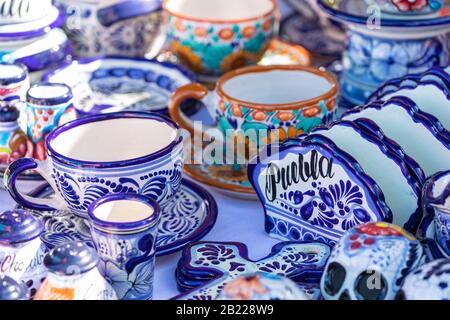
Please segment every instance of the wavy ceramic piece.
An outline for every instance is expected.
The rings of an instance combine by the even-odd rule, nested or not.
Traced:
[[[410,99],[401,97],[395,97],[381,105],[377,104],[370,104],[364,107],[351,110],[343,116],[344,120],[353,120],[365,118],[371,120],[377,124],[387,136],[395,141],[403,148],[406,153],[417,161],[427,176],[430,176],[440,171],[448,169],[448,164],[450,161],[450,137],[446,136],[439,131],[439,125],[431,118],[424,115]],[[410,138],[415,136],[415,140]]]
[[[312,284],[317,283],[330,252],[330,247],[324,243],[304,242],[287,242],[276,245],[269,256],[257,261],[253,261],[248,258],[247,248],[243,243],[200,242],[185,248],[179,266],[187,273],[211,275],[214,277],[204,280],[204,286],[174,299],[197,299],[202,298],[215,299],[225,284],[231,280],[248,273],[257,272],[273,273],[285,276],[298,283],[306,282]]]
[[[180,250],[188,243],[200,240],[212,229],[216,221],[217,215],[217,206],[213,197],[204,189],[192,182],[183,179],[180,191],[176,195],[175,200],[163,207],[158,232],[156,255],[161,256],[167,255]],[[72,241],[85,241],[92,243],[89,226],[86,220],[65,211],[31,211],[32,214],[43,222],[46,230],[41,239],[46,245],[50,249],[60,244]],[[32,196],[44,199],[50,197],[54,194],[50,186],[45,185],[32,192]]]
[[[111,57],[103,58],[89,58],[73,62],[44,75],[42,81],[56,83],[65,83],[71,87],[75,98],[75,104],[80,116],[91,115],[101,113],[107,113],[125,110],[130,111],[141,111],[166,112],[170,95],[179,87],[195,81],[195,77],[184,69],[172,64],[137,58]]]
[[[422,183],[411,176],[409,168],[403,159],[389,149],[379,140],[368,134],[354,123],[347,121],[339,121],[325,128],[315,130],[305,139],[309,141],[312,140],[318,135],[330,139],[341,150],[352,156],[362,168],[366,174],[370,176],[378,185],[383,192],[387,204],[391,209],[393,216],[393,223],[403,227],[414,234],[422,218],[421,205],[421,197]]]

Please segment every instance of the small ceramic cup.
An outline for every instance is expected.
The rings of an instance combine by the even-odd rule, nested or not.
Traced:
[[[25,116],[27,125],[28,147],[27,155],[39,160],[46,160],[45,139],[49,133],[59,126],[76,119],[76,112],[73,103],[73,97],[71,88],[64,84],[41,84],[33,86],[28,90],[26,98]]]
[[[445,0],[365,0],[368,5],[378,6],[382,11],[392,14],[415,15],[419,15],[428,14],[439,11],[444,5]]]
[[[52,0],[0,0],[0,25],[4,25],[24,23],[32,21],[44,17],[52,5]]]
[[[276,2],[271,0],[165,0],[163,5],[165,13],[168,41],[173,52],[177,54],[180,60],[192,70],[202,75],[211,76],[219,76],[228,71],[250,64],[256,64],[262,57],[277,29],[278,13]]]
[[[93,202],[89,209],[92,237],[101,260],[99,267],[102,274],[112,285],[119,299],[128,300],[151,300],[153,296],[153,286],[157,231],[160,217],[160,209],[158,204],[150,198],[134,194],[118,194],[114,195],[108,195]]]
[[[325,71],[310,67],[300,66],[252,66],[229,72],[220,78],[214,91],[210,91],[204,86],[200,84],[189,84],[176,90],[172,96],[169,105],[169,111],[172,118],[184,128],[195,134],[194,125],[181,114],[180,107],[185,100],[192,98],[202,101],[206,106],[209,113],[215,120],[224,137],[231,137],[240,141],[245,141],[249,139],[259,147],[264,143],[264,134],[260,134],[260,130],[267,131],[267,135],[276,134],[277,138],[282,141],[288,138],[293,138],[310,131],[317,126],[329,122],[335,114],[338,85],[334,76]]]
[[[10,165],[5,174],[7,188],[14,199],[24,207],[40,210],[67,210],[87,219],[87,209],[93,201],[107,194],[128,192],[146,195],[158,201],[162,205],[170,201],[178,190],[182,180],[183,160],[183,140],[178,127],[174,122],[161,115],[141,112],[121,112],[91,116],[76,120],[59,127],[50,133],[46,140],[47,158],[44,162],[31,158],[20,159]],[[17,188],[17,179],[23,171],[35,169],[48,181],[55,191],[55,197],[50,199],[38,199],[22,195]]]
[[[26,93],[30,86],[30,82],[28,74],[28,69],[23,64],[17,63],[0,63],[0,101],[6,101],[10,102],[25,101]]]

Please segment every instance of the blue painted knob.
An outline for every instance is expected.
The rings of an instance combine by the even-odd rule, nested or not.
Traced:
[[[40,221],[25,210],[17,209],[18,210],[6,211],[0,214],[0,242],[9,244],[13,245],[30,241],[38,237],[42,234],[44,230],[44,226]]]
[[[5,276],[0,276],[0,300],[29,300],[29,293],[27,288],[24,284],[20,284],[13,279],[9,277]]]
[[[19,112],[17,108],[5,102],[1,102],[0,105],[0,121],[1,123],[18,121],[19,116]]]

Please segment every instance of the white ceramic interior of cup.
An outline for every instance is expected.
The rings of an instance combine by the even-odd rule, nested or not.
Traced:
[[[416,88],[412,89],[402,89],[388,95],[383,98],[387,100],[394,96],[404,96],[409,98],[413,100],[422,111],[432,115],[436,117],[442,124],[447,130],[450,130],[450,100],[448,100],[445,93],[440,89],[434,85],[430,84],[420,85]]]
[[[77,126],[59,134],[51,143],[51,147],[58,153],[64,156],[75,160],[99,163],[130,160],[143,157],[159,151],[166,147],[176,139],[177,135],[177,130],[165,123],[151,119],[129,118],[120,118],[94,122]]]
[[[30,96],[37,99],[52,99],[64,96],[64,95],[68,94],[69,90],[69,88],[65,86],[59,85],[46,85],[45,84],[41,85],[35,86],[29,89],[28,94]]]
[[[23,72],[23,69],[16,65],[12,64],[11,65],[7,64],[0,64],[0,78],[4,79],[8,79],[13,78],[20,76]]]
[[[375,122],[387,136],[395,141],[402,147],[406,154],[415,159],[424,171],[426,176],[430,176],[440,171],[448,170],[448,165],[450,162],[450,150],[441,142],[424,125],[415,122],[406,110],[394,104],[390,104],[379,110],[372,108],[365,109],[359,113],[346,116],[344,120],[355,120],[359,118],[368,118]]]
[[[348,153],[354,157],[362,167],[365,173],[375,180],[382,190],[387,204],[393,212],[393,222],[398,225],[403,226],[417,209],[418,199],[401,170],[395,161],[389,158],[381,151],[377,145],[364,139],[360,134],[350,127],[336,125],[329,130],[323,130],[318,133],[329,138],[342,150]]]
[[[270,0],[168,0],[165,7],[172,13],[195,19],[200,19],[210,21],[218,20],[223,21],[233,21],[256,18],[269,13],[274,10],[274,3]]]
[[[222,90],[229,96],[235,99],[251,103],[268,105],[285,104],[300,102],[320,97],[328,92],[332,89],[332,84],[325,78],[312,72],[297,70],[275,70],[277,69],[263,72],[254,72],[238,75],[226,81],[222,84]]]
[[[118,200],[116,201],[109,201],[104,203],[100,205],[94,210],[93,214],[100,220],[108,222],[117,223],[129,223],[141,221],[146,219],[152,216],[155,210],[150,206],[140,201],[134,200]]]

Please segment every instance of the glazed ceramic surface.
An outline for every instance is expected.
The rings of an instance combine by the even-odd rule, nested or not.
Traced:
[[[303,243],[289,242],[281,243],[274,247],[271,254],[266,258],[256,261],[249,260],[246,246],[239,243],[200,242],[186,247],[177,269],[191,276],[203,278],[199,283],[205,286],[175,298],[188,300],[199,299],[216,299],[226,284],[236,278],[249,273],[260,272],[282,275],[298,283],[307,282],[311,284],[315,283],[319,278],[330,252],[329,246],[322,243]]]
[[[30,86],[30,81],[27,68],[23,65],[19,63],[0,63],[0,69],[1,73],[0,80],[0,100],[9,102],[24,101],[26,93]]]
[[[270,43],[269,46],[261,60],[257,63],[260,65],[299,65],[308,66],[312,64],[312,59],[311,55],[308,50],[301,46],[297,45],[277,39],[273,39]]]
[[[0,301],[13,300],[29,300],[29,292],[27,287],[23,283],[19,283],[15,280],[10,277],[6,276],[0,276]]]
[[[153,57],[162,47],[161,28],[162,21],[161,8],[161,0],[108,1],[100,0],[57,0],[56,2],[67,16],[64,28],[73,45],[75,53],[78,57],[87,57],[97,55],[120,55],[132,57],[143,57],[148,53]]]
[[[26,104],[24,112],[26,112],[26,123],[28,140],[27,141],[27,156],[32,157],[38,160],[45,160],[47,157],[46,153],[45,140],[50,133],[57,127],[76,119],[76,113],[73,104],[73,96],[70,87],[62,84],[44,84],[42,85],[35,85],[30,88],[27,93]]]
[[[411,232],[415,232],[422,218],[421,209],[421,197],[422,183],[411,177],[409,166],[397,155],[388,149],[381,140],[378,140],[365,133],[365,130],[351,122],[343,121],[335,123],[329,127],[315,130],[312,134],[326,137],[335,143],[338,148],[350,155],[357,161],[364,171],[367,174],[377,183],[383,192],[384,197],[393,214],[393,223],[397,225],[402,226]],[[308,139],[313,139],[313,136],[309,136]]]
[[[271,39],[274,35],[277,22],[277,10],[275,0],[263,0],[259,1],[251,0],[244,2],[237,0],[214,0],[210,1],[200,0],[164,0],[164,6],[167,22],[167,34],[170,47],[191,70],[204,75],[215,76],[220,75],[228,71],[250,64],[254,64],[260,60],[268,46]]]
[[[21,130],[18,123],[19,115],[19,111],[14,107],[7,104],[0,103],[0,168],[4,168],[15,160],[25,157],[27,150],[27,137],[24,131]]]
[[[119,299],[124,300],[151,300],[153,296],[153,285],[158,224],[160,223],[160,207],[154,200],[140,195],[123,193],[114,195],[107,195],[93,202],[89,209],[89,218],[91,225],[91,232],[94,244],[100,258],[99,267],[100,273],[113,287]]]
[[[6,173],[6,178],[9,190],[18,203],[28,208],[42,210],[69,210],[85,218],[88,206],[95,200],[109,193],[138,193],[152,198],[162,205],[168,203],[175,195],[182,181],[183,153],[182,138],[179,133],[177,124],[159,114],[130,112],[93,116],[73,121],[54,130],[46,139],[47,160],[41,161],[29,158],[18,160],[9,167]],[[35,168],[50,184],[56,193],[54,198],[45,200],[25,197],[17,190],[16,179],[21,172]]]
[[[12,211],[6,211],[0,214],[0,275],[8,276],[26,285],[30,291],[30,295],[33,297],[37,290],[46,276],[47,272],[43,264],[43,261],[46,249],[39,237],[44,231],[44,227],[42,223],[28,212],[24,210],[14,210]]]
[[[385,223],[369,223],[353,228],[347,232],[334,248],[326,266],[326,270],[321,279],[321,289],[323,297],[328,300],[394,300],[407,275],[419,266],[423,252],[420,242],[409,233],[397,226]]]
[[[365,0],[368,5],[373,6],[378,6],[382,11],[393,14],[415,15],[419,15],[428,14],[438,11],[444,6],[445,0],[406,0]]]
[[[52,0],[2,0],[0,3],[0,10],[1,24],[9,24],[22,23],[31,21],[36,20],[43,17],[48,10],[52,7]]]
[[[412,273],[407,276],[405,280],[400,294],[400,298],[406,300],[450,300],[450,259],[440,259],[422,266]]]
[[[212,229],[216,221],[218,209],[216,203],[211,194],[196,184],[187,180],[183,180],[179,190],[171,202],[161,208],[161,220],[159,227],[156,248],[156,256],[163,256],[173,253],[182,249],[187,243],[200,240],[203,237]],[[87,221],[66,211],[29,211],[36,217],[44,223],[45,231],[41,238],[45,245],[50,249],[60,244],[80,240],[92,243],[92,239]],[[31,195],[43,199],[51,197],[54,193],[51,187],[46,185],[33,192]]]
[[[65,83],[71,87],[75,98],[74,104],[80,116],[121,111],[143,111],[166,112],[170,95],[179,87],[195,81],[193,75],[181,68],[172,64],[158,62],[151,60],[114,57],[104,57],[75,61],[43,76],[44,82]]]
[[[99,260],[98,256],[94,249],[81,242],[72,242],[57,247],[53,249],[45,256],[44,263],[49,272],[48,276],[36,294],[35,300],[116,300],[117,296],[110,284],[101,276],[97,267]]]
[[[414,104],[411,100],[397,97],[387,101],[384,105],[370,104],[361,108],[352,110],[343,116],[343,120],[354,120],[362,118],[369,119],[377,124],[387,136],[395,141],[403,148],[406,153],[418,162],[427,176],[430,176],[440,171],[448,169],[448,164],[450,160],[450,143],[448,137],[442,134],[438,129],[439,125],[432,119],[423,115]],[[412,140],[411,137],[417,137]]]

